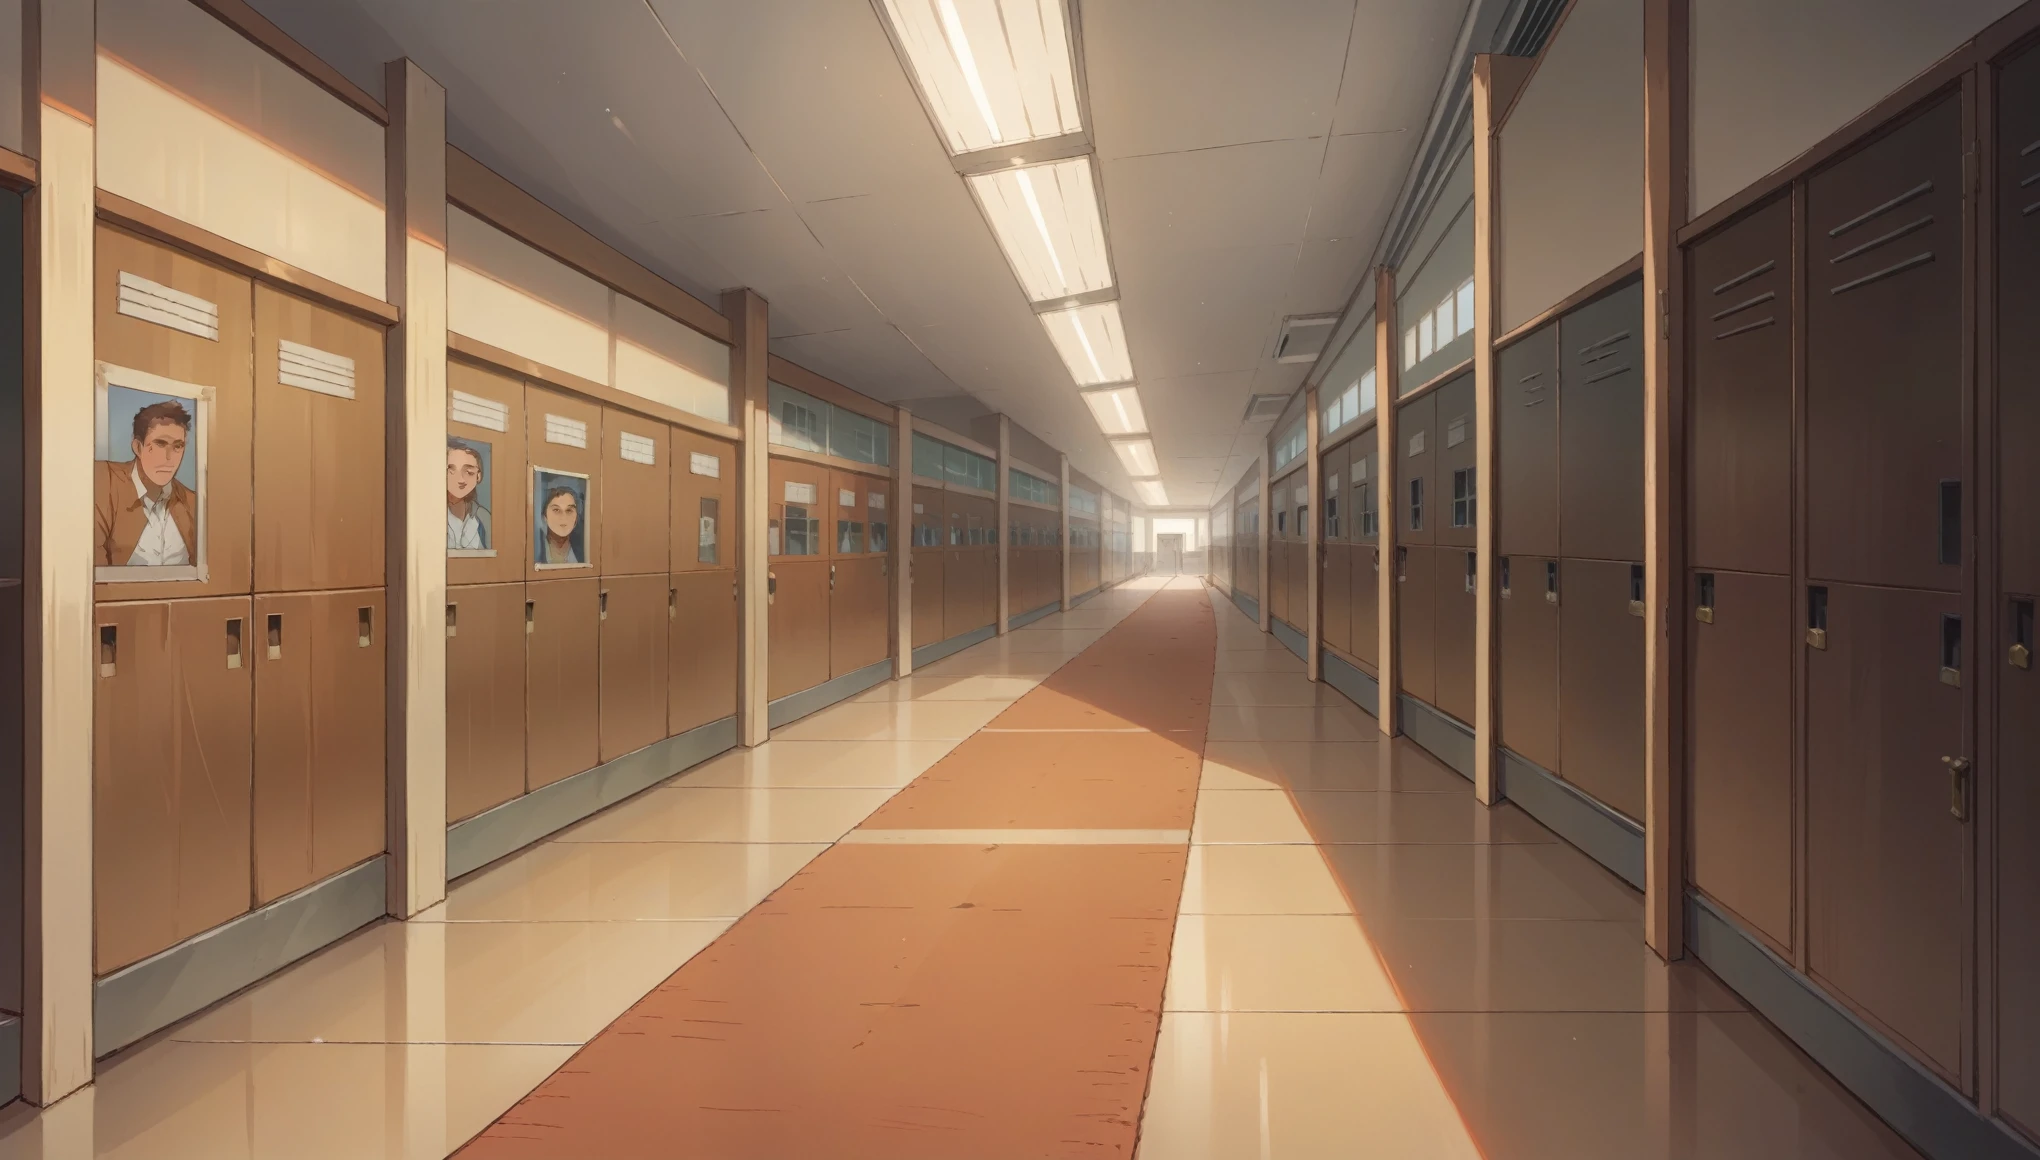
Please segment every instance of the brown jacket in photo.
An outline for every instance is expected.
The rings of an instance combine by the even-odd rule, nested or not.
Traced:
[[[95,510],[97,536],[95,561],[98,566],[123,566],[127,564],[148,524],[148,517],[135,486],[135,464],[131,461],[116,462],[96,461]],[[193,562],[198,559],[195,493],[179,481],[172,480],[168,504],[169,513]]]

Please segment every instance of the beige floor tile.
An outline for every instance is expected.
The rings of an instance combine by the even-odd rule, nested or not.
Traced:
[[[993,651],[1011,655],[1034,654],[1061,654],[1072,655],[1093,644],[1103,636],[1103,630],[1094,628],[1047,629],[1029,628],[1005,637]]]
[[[457,883],[446,901],[421,913],[414,921],[440,922],[615,921],[738,918],[827,849],[825,844],[759,843],[720,843],[544,842]]]
[[[1667,964],[1644,944],[1642,928],[1637,923],[1581,920],[1489,921],[1363,918],[1360,922],[1411,1011],[1735,1011],[1746,1007],[1706,970],[1689,961]]]
[[[1369,843],[1554,843],[1560,840],[1516,806],[1505,802],[1493,807],[1482,807],[1470,794],[1295,791],[1294,803],[1315,839],[1324,844]]]
[[[845,742],[774,739],[764,746],[731,751],[689,771],[666,784],[670,787],[826,788],[895,788],[903,786],[949,753],[958,744],[954,740]]]
[[[1302,662],[1285,650],[1271,651],[1235,651],[1220,651],[1213,666],[1217,675],[1252,673],[1302,674],[1304,670]]]
[[[925,676],[917,673],[907,677],[883,683],[856,697],[856,701],[1013,701],[1024,695],[1040,684],[1040,679],[1028,676],[954,675],[934,674]]]
[[[1642,895],[1569,845],[1378,844],[1323,847],[1323,855],[1364,919],[1474,919],[1493,920],[1594,919],[1625,922],[1640,930],[1642,919]]]
[[[1377,733],[1365,739],[1348,742],[1208,741],[1204,752],[1208,770],[1238,774],[1258,784],[1302,791],[1376,791],[1452,793],[1471,797],[1470,782],[1403,739],[1385,739]],[[1244,785],[1238,777],[1228,777],[1227,785]]]
[[[974,733],[1005,707],[1003,702],[966,701],[948,702],[931,701],[904,703],[842,703],[774,731],[774,739],[832,741],[962,739]]]
[[[1361,1156],[1417,1160],[1479,1160],[1479,1155],[1450,1097],[1428,1063],[1407,1017],[1397,1014],[1227,1014],[1181,1013],[1163,1015],[1137,1153],[1144,1160],[1337,1160]]]
[[[1303,707],[1216,706],[1212,707],[1207,736],[1212,741],[1294,741],[1349,742],[1368,740],[1379,736],[1379,731],[1372,720],[1351,706]]]
[[[785,788],[681,787],[657,789],[564,831],[555,840],[562,843],[615,841],[630,842],[768,842],[831,843],[862,821],[896,791],[888,788]]]
[[[1358,921],[1343,915],[1184,915],[1178,919],[1172,947],[1164,1009],[1171,1011],[1401,1011],[1401,1003]]]
[[[728,928],[726,919],[664,922],[385,923],[369,928],[175,1028],[168,1037],[179,1041],[375,1043],[584,1043]]]
[[[1334,705],[1344,707],[1350,705],[1340,693],[1321,682],[1312,682],[1299,670],[1298,672],[1250,673],[1228,672],[1218,674],[1214,682],[1213,701],[1215,705],[1242,706],[1295,706],[1302,707]]]
[[[1351,911],[1315,847],[1286,845],[1192,846],[1180,908],[1182,914],[1345,914]]]
[[[1312,836],[1286,794],[1269,794],[1246,790],[1199,790],[1191,839],[1193,844],[1312,844]]]

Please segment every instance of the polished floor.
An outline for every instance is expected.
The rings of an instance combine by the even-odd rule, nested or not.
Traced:
[[[729,992],[804,1012],[774,1021],[762,1001],[742,1022],[752,1083],[779,1059],[789,1080],[776,1111],[803,1121],[809,1157],[897,1155],[865,1120],[878,1100],[897,1099],[899,1066],[865,1066],[836,1039],[864,1024],[847,1009],[900,953],[891,942],[933,936],[910,991],[938,1017],[900,1023],[954,1082],[929,1131],[970,1130],[974,1115],[999,1114],[1012,1131],[974,1134],[956,1156],[1129,1155],[1158,1160],[1289,1157],[1886,1158],[1914,1153],[1699,966],[1661,964],[1640,943],[1640,896],[1512,807],[1479,808],[1461,778],[1303,674],[1301,663],[1232,608],[1179,579],[1172,592],[1208,603],[1204,696],[1141,696],[1123,648],[1162,583],[1141,580],[780,730],[766,747],[727,754],[456,884],[447,902],[410,923],[381,923],[102,1065],[98,1084],[50,1109],[0,1111],[0,1157],[431,1158],[528,1138],[533,1093],[574,1085],[596,1095],[632,1018],[658,1019],[662,995]],[[655,1069],[632,1077],[639,1102],[596,1099],[602,1116],[674,1120],[674,1105],[708,1105]],[[657,1140],[659,1156],[780,1155],[739,1130],[714,1145],[680,1133]],[[1048,921],[1015,932],[939,914],[988,895]],[[501,1155],[608,1155],[582,1134]],[[1046,989],[1032,968],[987,988],[985,972],[1045,962],[1070,986]],[[1006,995],[1029,1019],[941,1017],[989,1007]],[[1096,1054],[1100,1096],[1060,1080]],[[1098,999],[1090,1017],[1043,1001],[1071,991]],[[904,900],[875,900],[843,885],[881,879]],[[1041,1050],[1013,1051],[1031,1026]],[[669,1053],[658,1068],[702,1063]]]

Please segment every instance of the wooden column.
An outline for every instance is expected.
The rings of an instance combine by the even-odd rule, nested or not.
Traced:
[[[386,586],[390,620],[387,656],[387,821],[390,864],[385,886],[388,914],[405,919],[444,899],[446,890],[446,652],[444,624],[447,593],[444,506],[447,418],[447,305],[445,89],[407,58],[387,63],[384,78],[391,118],[386,137],[387,206],[386,233],[389,299],[402,313],[386,344],[387,382]]]
[[[1317,387],[1311,386],[1305,391],[1306,421],[1306,484],[1310,512],[1315,513],[1305,529],[1307,582],[1306,669],[1308,678],[1313,681],[1321,679],[1321,575],[1320,564],[1325,502],[1319,456],[1321,434]]]
[[[38,161],[39,185],[27,200],[25,256],[23,674],[23,977],[22,1096],[45,1106],[90,1083],[93,1077],[93,646],[94,251],[96,74],[95,7],[92,0],[23,0],[24,149]]]
[[[1381,556],[1377,605],[1378,627],[1378,726],[1384,734],[1392,736],[1400,731],[1399,692],[1400,657],[1398,636],[1400,596],[1397,562],[1397,542],[1399,538],[1399,482],[1396,473],[1398,428],[1396,406],[1400,377],[1395,329],[1396,316],[1393,271],[1383,267],[1376,271],[1375,335],[1377,379],[1378,545]]]
[[[738,488],[740,562],[738,731],[740,745],[757,746],[769,737],[766,667],[768,656],[767,556],[768,486],[768,304],[756,291],[737,287],[722,294],[722,311],[732,324],[731,389],[742,439]]]
[[[1006,635],[1009,630],[1010,602],[1010,573],[1011,563],[1009,510],[1010,500],[1010,419],[1001,413],[998,417],[996,490],[997,494],[997,550],[998,572],[996,624],[998,635]]]
[[[1257,627],[1264,633],[1271,632],[1270,541],[1273,508],[1272,481],[1270,476],[1271,454],[1270,443],[1273,437],[1272,431],[1263,443],[1256,468],[1260,482],[1257,502],[1258,508],[1258,551],[1257,574],[1258,607]]]
[[[1495,326],[1496,296],[1494,246],[1497,142],[1493,128],[1497,105],[1495,55],[1479,54],[1475,57],[1473,79],[1474,260],[1475,304],[1474,333],[1476,508],[1476,605],[1474,687],[1474,790],[1477,800],[1491,806],[1498,800],[1499,759],[1496,707],[1496,588],[1497,530],[1495,518],[1496,440]]]
[[[1646,942],[1663,958],[1684,956],[1686,810],[1684,746],[1680,716],[1685,674],[1683,602],[1685,559],[1683,336],[1678,322],[1683,316],[1683,268],[1675,233],[1689,218],[1688,0],[1645,0],[1645,180],[1643,287],[1650,318],[1644,340],[1645,440],[1644,458],[1646,606],[1645,716],[1646,724]]]
[[[1072,606],[1072,595],[1070,573],[1070,471],[1067,454],[1059,455],[1060,490],[1061,584],[1061,610],[1067,612]]]
[[[914,524],[912,460],[912,416],[909,409],[901,406],[894,411],[893,485],[895,510],[891,517],[892,529],[888,550],[891,561],[892,646],[895,679],[912,673],[912,569]]]

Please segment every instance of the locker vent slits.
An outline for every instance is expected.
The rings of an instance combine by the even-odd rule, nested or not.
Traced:
[[[690,455],[689,469],[691,474],[712,478],[720,478],[720,457],[693,451]]]
[[[586,449],[588,428],[586,422],[549,413],[545,417],[545,441],[550,443]]]
[[[1468,421],[1464,416],[1453,420],[1448,426],[1447,433],[1447,448],[1457,447],[1465,441],[1467,435]]]
[[[1632,337],[1632,332],[1625,331],[1609,336],[1580,349],[1583,363],[1591,363],[1609,357],[1614,357],[1617,352],[1616,348],[1618,344]]]
[[[1934,258],[1933,252],[1929,251],[1905,260],[1884,269],[1832,288],[1830,294],[1838,295],[1876,282],[1913,268],[1930,263]]]
[[[619,432],[619,449],[621,457],[626,461],[649,466],[656,466],[656,442],[651,438],[629,432]]]
[[[1829,259],[1831,265],[1845,262],[1926,227],[1934,222],[1934,216],[1930,214],[1855,247]]]
[[[118,280],[117,313],[211,341],[219,340],[219,311],[215,303],[121,270]]]
[[[1735,314],[1776,299],[1776,292],[1766,292],[1720,311],[1711,316],[1710,321],[1719,322]]]
[[[2040,202],[2035,202],[2024,207],[2022,211],[2022,216],[2031,216],[2036,212],[2040,212]]]
[[[2036,140],[2023,148],[2020,153],[2021,157],[2030,156],[2040,152],[2040,140]]]
[[[1827,235],[1831,238],[1836,238],[1884,214],[1932,191],[1934,186],[1932,181],[1927,181],[1860,215],[1829,230]]]
[[[1775,316],[1767,316],[1761,319],[1719,333],[1714,336],[1717,341],[1734,337],[1766,328],[1775,324]]]
[[[1776,268],[1776,261],[1768,260],[1761,264],[1714,287],[1711,293],[1718,295],[1772,271]]]
[[[499,432],[507,432],[508,408],[506,403],[458,390],[450,390],[449,417],[453,421]]]
[[[1629,364],[1623,364],[1608,369],[1583,380],[1582,385],[1593,385],[1630,371],[1633,367]]]
[[[279,381],[281,385],[296,387],[339,398],[352,399],[356,397],[356,367],[353,358],[324,351],[285,339],[279,339]]]
[[[2021,180],[2018,187],[2022,189],[2030,187],[2035,184],[2040,182],[2040,173],[2036,173]]]

